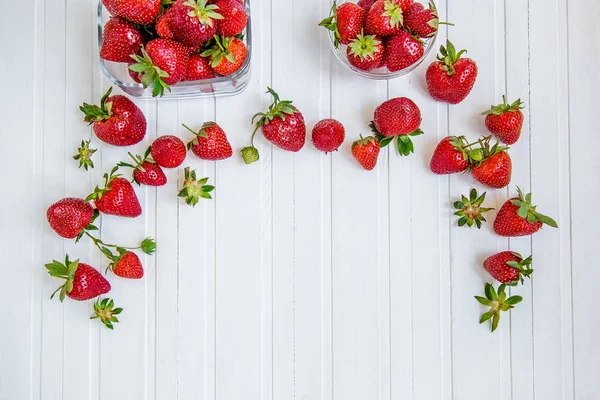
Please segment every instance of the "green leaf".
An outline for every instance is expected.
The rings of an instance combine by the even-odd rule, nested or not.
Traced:
[[[521,302],[524,299],[520,296],[513,296],[507,299],[506,299],[504,303],[507,304],[511,305],[515,305]]]
[[[535,217],[542,223],[555,228],[558,228],[558,226],[555,220],[550,217],[547,216],[539,213],[534,213]]]
[[[490,300],[497,300],[497,296],[496,292],[493,287],[490,283],[486,283],[485,285],[485,289],[484,289],[486,297]]]
[[[477,301],[483,305],[488,306],[492,306],[492,301],[480,296],[474,296],[474,297]]]
[[[480,324],[488,320],[494,316],[495,314],[496,313],[492,310],[490,310],[482,315],[480,319]]]
[[[491,331],[493,332],[497,329],[500,319],[500,313],[498,312],[499,313],[495,313],[492,320],[492,326]]]

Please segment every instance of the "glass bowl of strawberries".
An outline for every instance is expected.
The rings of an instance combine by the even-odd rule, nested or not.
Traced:
[[[137,97],[186,98],[231,96],[242,92],[250,81],[252,45],[250,10],[250,0],[147,0],[143,2],[135,0],[100,0],[98,6],[98,42],[100,66],[107,78],[129,95]]]
[[[426,57],[433,47],[437,36],[439,24],[447,24],[439,21],[436,7],[433,0],[426,5],[414,0],[360,0],[356,3],[342,0],[338,4],[335,0],[329,16],[319,23],[328,30],[333,53],[340,62],[356,74],[369,79],[386,80],[406,75],[417,67]]]

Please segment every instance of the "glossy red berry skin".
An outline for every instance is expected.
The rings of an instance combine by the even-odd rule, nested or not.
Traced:
[[[367,12],[361,7],[351,2],[347,2],[338,6],[336,16],[337,26],[340,37],[340,44],[348,44],[360,34],[363,29],[365,21],[367,17]]]
[[[510,199],[503,204],[497,215],[493,225],[493,229],[496,234],[506,237],[511,237],[528,236],[537,232],[542,228],[543,224],[541,221],[536,221],[532,223],[528,222],[527,218],[520,217],[517,212],[519,207],[511,202],[513,200],[518,200],[520,199],[515,197]]]
[[[433,62],[428,68],[426,72],[426,77],[427,89],[429,93],[434,100],[451,104],[457,104],[463,101],[470,93],[475,83],[478,73],[478,69],[477,65],[473,60],[466,58],[460,58],[454,65],[456,73],[450,76],[444,68],[444,63],[440,61]]]
[[[291,106],[295,112],[290,115],[285,115],[285,120],[278,116],[274,117],[268,124],[264,124],[261,128],[262,133],[266,139],[276,146],[284,150],[295,152],[299,151],[304,146],[306,138],[306,125],[302,114],[293,106]]]
[[[111,290],[111,284],[95,269],[87,264],[79,263],[74,275],[72,290],[66,294],[70,298],[77,301],[86,301],[107,293]]]
[[[144,161],[140,166],[145,170],[143,171],[137,167],[134,171],[134,179],[137,183],[149,186],[163,186],[167,183],[167,179],[161,167],[157,163],[153,163],[148,161]]]
[[[187,150],[185,145],[182,140],[175,136],[171,135],[165,135],[156,139],[151,146],[151,155],[154,161],[163,168],[175,168],[181,165],[187,157]]]
[[[108,186],[108,190],[102,195],[101,199],[95,199],[94,202],[98,210],[102,213],[124,217],[133,218],[140,216],[142,213],[142,209],[136,194],[130,182],[126,178],[118,177],[112,180]]]
[[[144,275],[144,270],[141,262],[139,258],[134,252],[128,252],[123,255],[120,258],[112,267],[112,272],[116,275],[122,278],[131,279],[141,279]]]
[[[469,161],[465,156],[462,150],[456,148],[456,147],[453,143],[453,137],[446,137],[438,144],[433,154],[430,164],[430,168],[433,173],[440,175],[450,174],[463,172],[467,170],[469,166]]]
[[[223,19],[217,21],[217,34],[226,37],[232,37],[242,33],[246,26],[249,19],[244,6],[237,0],[220,0],[215,4],[220,8],[216,11],[223,16]]]
[[[189,60],[189,49],[177,42],[172,40],[159,38],[161,39],[155,39],[146,44],[145,48],[153,63],[157,67],[166,72],[169,76],[162,79],[168,85],[173,85],[181,81],[184,77],[186,73]]]
[[[146,119],[142,112],[131,100],[124,96],[120,95],[116,95],[109,97],[105,102],[112,103],[111,112],[111,116],[107,119],[98,120],[93,123],[93,130],[98,138],[104,142],[116,146],[130,146],[138,143],[145,137],[147,125]]]
[[[316,124],[312,132],[312,141],[316,149],[325,152],[330,152],[337,151],[339,147],[343,142],[345,137],[345,128],[339,121],[332,119],[324,119]]]
[[[474,178],[479,182],[487,186],[494,188],[504,188],[510,183],[512,172],[512,162],[510,157],[506,151],[502,151],[493,155],[479,164],[472,167],[471,171]]]
[[[196,53],[191,55],[188,64],[186,73],[183,79],[185,81],[193,81],[209,79],[213,78],[216,76],[212,68],[211,68],[209,60],[207,58],[200,56],[201,55]]]
[[[523,260],[511,251],[505,251],[487,258],[483,264],[485,270],[495,279],[501,283],[506,284],[512,283],[518,280],[521,272],[516,268],[507,265],[507,262],[520,262]]]
[[[386,39],[385,46],[385,64],[390,72],[395,72],[407,68],[416,63],[423,57],[425,48],[422,43],[412,37],[411,35],[404,31],[400,31],[400,32]]]
[[[197,144],[191,143],[190,146],[193,153],[201,159],[214,161],[227,159],[232,156],[232,148],[223,129],[219,125],[214,122],[207,122],[202,129],[207,137],[197,136]]]
[[[365,170],[373,170],[376,166],[378,158],[380,151],[380,145],[378,141],[371,137],[355,141],[352,146],[352,153],[354,157]]]
[[[105,60],[116,62],[128,62],[132,61],[131,56],[133,54],[140,55],[143,42],[143,38],[141,34],[131,22],[119,17],[113,17],[104,26],[102,38],[102,46],[100,52],[100,57]]]
[[[485,124],[488,130],[498,138],[503,143],[511,145],[515,143],[519,140],[523,126],[524,118],[523,113],[519,110],[502,113],[501,115],[490,114],[485,117]]]
[[[143,25],[152,23],[159,15],[161,8],[161,0],[102,0],[103,4],[111,15],[122,17],[134,23],[141,24]]]
[[[64,198],[53,204],[47,209],[47,219],[52,229],[60,236],[64,238],[71,239],[76,238],[83,229],[90,224],[94,214],[94,210],[90,203],[82,199],[76,198]]]
[[[388,100],[375,109],[374,118],[374,123],[377,130],[384,136],[388,136],[407,135],[417,130],[421,123],[421,113],[419,107],[410,99],[405,97],[401,97]]]

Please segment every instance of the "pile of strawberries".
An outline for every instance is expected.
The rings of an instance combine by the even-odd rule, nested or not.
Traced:
[[[178,0],[174,1],[148,0],[144,1],[132,0],[103,0],[103,4],[112,16],[104,27],[100,56],[103,60],[128,64],[130,75],[134,81],[153,88],[153,96],[161,96],[174,85],[181,81],[196,81],[231,75],[241,67],[246,59],[247,51],[243,38],[248,19],[243,0]]]

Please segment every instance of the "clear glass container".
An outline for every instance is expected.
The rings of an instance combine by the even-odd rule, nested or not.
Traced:
[[[335,47],[335,39],[334,32],[329,31],[329,37],[332,50],[339,62],[355,73],[366,78],[376,80],[387,80],[403,76],[409,73],[419,66],[428,55],[431,50],[434,46],[439,31],[432,37],[427,39],[423,39],[425,42],[425,48],[423,56],[415,63],[408,67],[391,73],[387,68],[377,68],[370,71],[361,70],[352,65],[348,60],[346,50],[347,46],[340,44],[338,48]],[[428,0],[435,8],[436,6],[434,0]],[[338,1],[338,5],[346,1]]]
[[[229,96],[241,93],[247,86],[250,80],[251,72],[252,39],[251,24],[250,0],[246,0],[245,5],[248,16],[248,23],[244,35],[244,41],[247,47],[247,56],[241,68],[230,76],[220,77],[198,81],[183,81],[171,86],[171,91],[166,90],[162,99],[199,98]],[[99,57],[100,67],[107,78],[129,95],[142,98],[152,98],[152,87],[144,88],[142,84],[135,82],[129,74],[127,64],[107,61]],[[109,20],[110,15],[99,0],[98,5],[98,54],[102,45],[103,31],[104,24]]]

